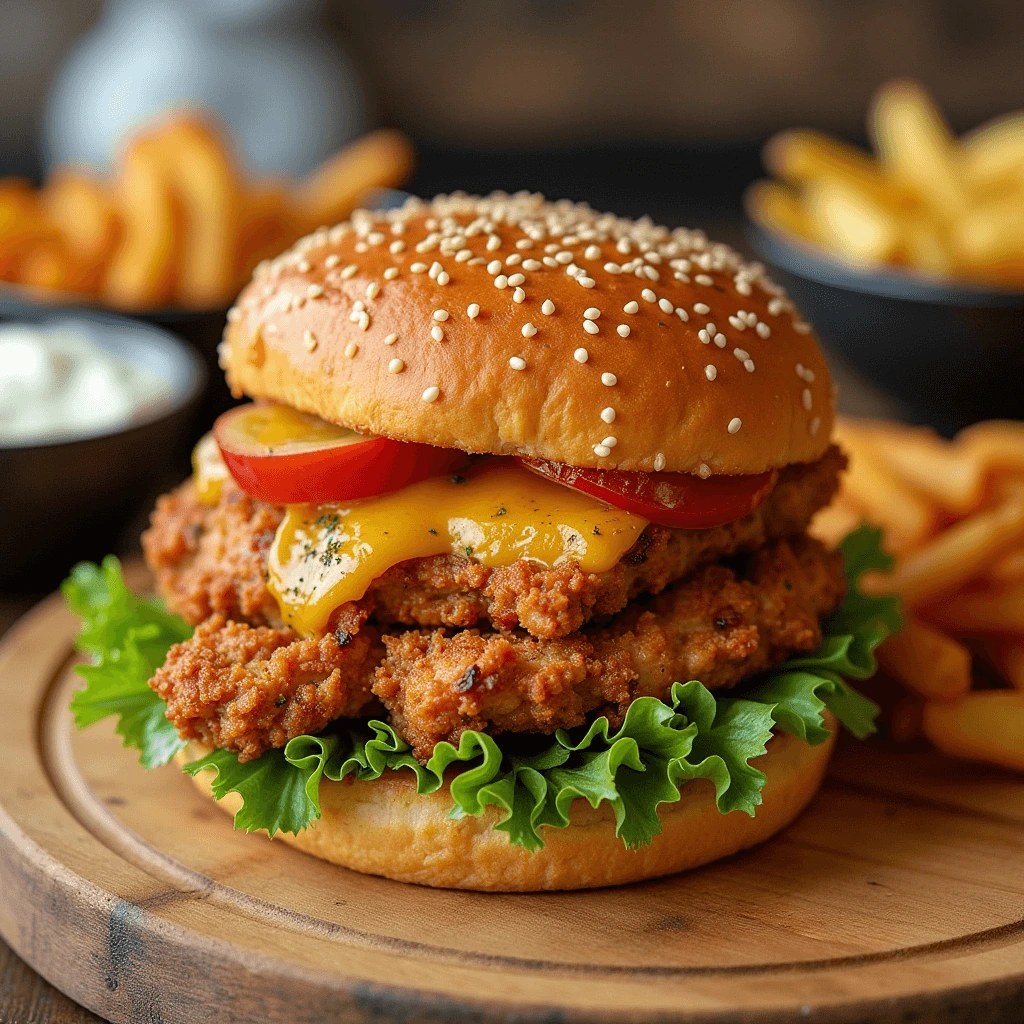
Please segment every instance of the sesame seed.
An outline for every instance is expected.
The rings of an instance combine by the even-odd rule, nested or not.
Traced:
[[[727,318],[732,326],[739,331],[745,330],[746,324],[742,319],[735,315],[731,315]]]
[[[575,350],[573,354],[574,359],[579,363],[586,363],[589,358],[589,353],[586,348],[580,347]]]
[[[359,314],[358,325],[360,329],[365,332],[370,327],[370,316],[364,312]]]
[[[613,262],[607,262],[602,266],[605,271],[614,275],[621,274],[622,270],[620,266]]]
[[[809,383],[813,383],[816,378],[814,371],[808,369],[804,369],[803,379]]]
[[[521,273],[516,273],[509,276],[508,281],[509,285],[514,286],[522,285],[525,281],[525,276]]]
[[[710,468],[706,463],[700,463],[698,467],[697,474],[701,479],[707,479],[712,475]]]
[[[405,367],[404,361],[399,358],[392,358],[388,364],[388,369],[390,373],[395,374],[401,373]]]
[[[805,410],[809,411],[812,407],[812,394],[809,388],[804,388],[802,394],[802,403]]]
[[[433,339],[434,340],[439,342],[444,340],[445,335],[443,329],[438,325],[436,325],[431,328],[430,334]]]
[[[653,466],[655,472],[659,472],[663,471],[666,463],[665,455],[659,451],[655,456]]]
[[[541,304],[541,312],[545,315],[552,315],[555,311],[556,308],[554,303],[549,298]]]
[[[383,275],[384,279],[389,281],[395,279],[399,273],[399,269],[396,267],[390,267],[384,270]]]
[[[614,422],[616,417],[616,411],[611,407],[607,407],[600,412],[600,417],[605,424],[610,424]]]
[[[700,315],[705,315],[710,312],[710,308],[707,304],[700,302],[693,305],[694,312]]]
[[[599,246],[595,245],[589,245],[585,250],[584,255],[586,259],[593,260],[598,259],[601,255],[601,250]]]
[[[358,345],[353,342],[349,342],[344,350],[345,357],[350,359],[354,358],[358,351]]]
[[[676,307],[675,310],[676,315],[684,322],[688,322],[689,316],[687,312],[684,308],[680,307]]]
[[[375,299],[379,294],[380,290],[380,286],[377,282],[372,282],[367,285],[365,294],[366,293],[368,299]]]
[[[714,283],[713,278],[706,274],[699,274],[694,277],[695,282],[702,285],[709,286]]]
[[[397,342],[398,338],[398,333],[391,333],[386,336],[383,340],[384,344],[389,346],[393,345]]]
[[[233,307],[227,311],[227,320],[230,322],[236,322],[241,319],[242,313],[237,307]]]
[[[646,288],[642,290],[641,295],[644,300],[650,302],[656,301],[656,295],[650,288]]]
[[[717,367],[712,364],[705,365],[705,375],[709,381],[714,381],[717,377]]]
[[[749,354],[743,348],[737,348],[732,351],[734,355],[738,360],[743,361],[749,358]]]
[[[715,345],[721,349],[725,348],[727,344],[727,339],[725,335],[721,333],[714,335],[713,340]]]
[[[522,264],[523,268],[528,271],[535,271],[540,270],[543,265],[540,261],[533,259],[525,259]]]
[[[457,251],[454,258],[456,262],[464,262],[468,260],[472,257],[472,251],[466,247]]]
[[[653,266],[646,265],[641,268],[642,274],[652,281],[656,281],[660,280],[660,274]]]
[[[584,312],[583,317],[588,320],[596,320],[600,318],[601,314],[601,310],[595,307],[588,307]]]
[[[308,288],[306,294],[309,299],[315,299],[321,297],[324,293],[324,288],[318,284],[311,284]]]
[[[776,316],[780,314],[786,306],[780,298],[774,298],[769,301],[767,308],[770,315]]]
[[[593,450],[598,457],[605,458],[611,454],[611,449],[603,444],[599,444],[594,446]]]
[[[505,289],[508,285],[508,278],[504,275],[498,275],[494,280],[494,286],[499,289]]]
[[[740,311],[737,315],[744,319],[746,325],[752,327],[756,325],[758,321],[758,319],[755,313],[748,311]]]
[[[747,372],[753,373],[755,370],[755,365],[753,360],[748,358],[749,359],[744,360],[743,365]]]
[[[812,419],[810,426],[810,432],[812,436],[816,436],[821,424],[821,420],[819,416]]]
[[[771,331],[769,325],[763,322],[758,322],[755,328],[756,332],[761,338],[766,339],[770,337]]]
[[[520,264],[523,259],[522,255],[519,253],[512,253],[504,259],[507,266],[514,266]]]
[[[735,281],[735,286],[738,293],[744,296],[750,296],[752,293],[752,289],[749,283],[743,280]]]
[[[449,312],[444,309],[435,309],[432,314],[434,321],[443,322],[449,320]]]
[[[735,434],[742,428],[742,420],[738,417],[733,417],[728,424],[727,429],[730,434]]]
[[[503,268],[501,260],[496,259],[489,262],[486,268],[488,272],[493,275],[500,273]]]
[[[623,308],[624,312],[631,315],[637,313],[639,309],[639,304],[635,301],[629,301]]]
[[[501,240],[499,236],[493,234],[488,237],[486,248],[489,251],[497,250],[501,245]]]
[[[333,253],[326,257],[324,264],[327,269],[332,269],[340,263],[341,258],[339,254]]]
[[[699,329],[698,336],[702,343],[706,345],[711,343],[711,337],[705,329]]]
[[[315,334],[310,330],[306,330],[304,333],[304,341],[307,351],[312,352],[316,349],[318,343]]]
[[[631,328],[626,324],[620,324],[616,329],[619,336],[624,338],[629,337]]]
[[[311,269],[311,265],[307,260],[303,259],[297,265],[298,270],[303,273],[307,272]]]
[[[437,279],[442,272],[443,268],[440,262],[434,261],[431,265],[427,275],[433,279]]]
[[[521,329],[521,332],[524,337],[533,337],[538,333],[538,329],[531,322],[527,322]]]
[[[348,264],[341,272],[340,277],[343,279],[349,279],[356,273],[358,268],[356,264]]]
[[[517,248],[523,250],[529,249],[533,247],[533,241],[529,238],[521,238],[515,243]]]
[[[576,280],[578,284],[585,288],[590,289],[596,287],[596,282],[594,279],[587,276],[577,276]]]
[[[513,293],[513,301],[517,303],[521,303],[525,300],[526,296],[525,290],[520,287],[516,287]]]
[[[514,356],[509,359],[509,366],[515,370],[524,370],[526,367],[526,360],[518,356]]]
[[[362,312],[366,310],[365,303],[361,300],[356,300],[353,304],[353,311],[357,313]]]
[[[428,268],[427,264],[420,262],[414,262],[409,268],[412,273],[420,274],[426,272]]]
[[[617,384],[617,377],[614,373],[606,372],[601,375],[602,384],[606,386],[613,386]]]
[[[390,244],[389,251],[393,254],[398,254],[404,251],[406,247],[406,243],[402,239],[397,239]]]
[[[421,397],[424,402],[432,403],[438,399],[439,395],[439,388],[435,386],[431,386],[424,390]]]
[[[588,333],[594,335],[598,334],[600,330],[598,324],[591,320],[584,320],[583,325],[584,330]]]
[[[554,259],[561,264],[568,264],[572,262],[573,258],[572,252],[567,250],[561,250],[561,251],[556,252]]]
[[[794,321],[793,327],[796,332],[802,334],[806,334],[810,333],[812,329],[810,324],[802,321]]]
[[[559,265],[557,260],[550,256],[544,256],[542,259],[543,264],[551,268],[557,268]]]
[[[442,271],[437,274],[436,280],[439,285],[444,286],[448,284],[450,280],[450,276],[447,271]]]
[[[480,306],[476,303],[471,303],[467,308],[467,315],[470,319],[474,319],[480,314]]]
[[[617,442],[617,438],[614,436],[608,436],[603,439],[602,443],[605,447],[612,448],[616,446]]]

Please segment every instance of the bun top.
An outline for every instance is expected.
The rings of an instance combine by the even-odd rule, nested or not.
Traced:
[[[282,256],[259,267],[230,314],[220,357],[234,394],[276,400],[356,430],[474,452],[527,455],[585,467],[737,474],[819,459],[827,447],[833,421],[833,390],[828,368],[813,335],[760,265],[744,263],[735,252],[697,232],[599,214],[582,204],[546,202],[540,195],[495,193],[485,199],[457,194],[384,212],[357,211],[348,222],[308,235]]]

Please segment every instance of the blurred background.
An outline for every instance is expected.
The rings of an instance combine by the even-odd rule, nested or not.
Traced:
[[[123,132],[177,101],[192,100],[211,106],[228,122],[250,166],[263,171],[303,172],[368,126],[384,123],[402,128],[416,143],[419,164],[408,190],[427,195],[443,190],[538,189],[626,214],[648,214],[669,224],[699,222],[720,235],[736,232],[743,187],[760,174],[759,146],[776,130],[796,124],[814,125],[853,140],[863,140],[865,107],[880,83],[899,74],[918,78],[931,90],[955,128],[963,129],[1024,103],[1024,5],[1016,0],[723,0],[712,4],[670,0],[348,0],[4,0],[0,7],[0,173],[39,176],[49,161],[107,164]]]

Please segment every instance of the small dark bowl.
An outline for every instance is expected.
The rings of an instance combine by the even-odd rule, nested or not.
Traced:
[[[799,309],[813,324],[825,347],[837,353],[880,389],[902,400],[916,418],[948,434],[979,420],[991,418],[1024,418],[1024,291],[1004,291],[963,284],[939,282],[897,271],[862,272],[781,237],[756,224],[748,225],[749,244],[770,267]]]
[[[126,523],[187,453],[186,437],[205,385],[206,372],[201,360],[189,347],[166,331],[118,316],[84,311],[69,312],[38,309],[23,311],[17,318],[0,314],[0,320],[56,326],[62,324],[83,326],[101,346],[136,364],[144,364],[172,385],[170,396],[145,411],[136,422],[115,432],[33,443],[0,445],[0,588],[42,590],[81,557],[96,558],[117,546]]]

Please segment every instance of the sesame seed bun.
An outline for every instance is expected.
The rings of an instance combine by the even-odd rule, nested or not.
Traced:
[[[361,431],[474,452],[527,455],[585,467],[717,473],[754,473],[823,456],[833,419],[833,389],[828,369],[812,333],[777,286],[726,247],[708,242],[703,234],[595,213],[584,205],[545,202],[540,196],[496,194],[483,199],[457,195],[386,212],[361,212],[331,230],[322,229],[259,269],[230,314],[221,360],[234,394],[276,400]]]
[[[493,891],[526,891],[580,889],[637,882],[695,868],[761,843],[789,824],[807,806],[819,787],[833,747],[837,724],[827,711],[825,720],[833,735],[826,743],[814,747],[786,733],[776,734],[769,742],[766,754],[752,762],[767,775],[762,804],[753,818],[741,812],[720,813],[715,806],[713,785],[705,779],[684,784],[679,802],[660,806],[663,831],[649,846],[630,851],[615,835],[615,815],[606,802],[594,810],[582,798],[573,802],[568,828],[543,828],[544,848],[533,853],[510,844],[505,833],[493,830],[500,816],[495,808],[456,820],[447,817],[452,804],[447,785],[432,795],[417,795],[410,772],[391,772],[374,782],[322,780],[319,788],[323,817],[298,835],[279,833],[277,838],[314,856],[357,871],[435,887]],[[179,764],[203,756],[210,748],[194,742],[176,756]],[[203,772],[192,778],[200,792],[212,797],[210,772]],[[218,805],[233,815],[241,805],[240,796],[231,792]]]

